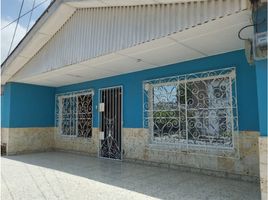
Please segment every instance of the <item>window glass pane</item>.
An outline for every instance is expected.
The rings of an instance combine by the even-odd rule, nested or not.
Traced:
[[[172,84],[166,84],[161,86],[157,86],[153,87],[153,109],[154,107],[153,114],[153,133],[154,135],[153,140],[156,142],[163,142],[172,143],[181,141],[181,142],[185,141],[186,137],[185,126],[186,121],[185,118],[185,108],[179,104],[181,100],[179,94],[180,93],[179,89],[183,90],[183,87],[179,88],[176,82]]]
[[[171,85],[155,86],[153,89],[153,106],[154,110],[172,110],[177,109],[177,89],[177,85],[175,84]]]
[[[73,92],[64,94],[57,95],[56,101],[55,112],[56,110],[55,123],[57,127],[58,125],[60,134],[68,136],[91,137],[92,135],[92,95],[91,91],[81,91],[77,92]]]
[[[63,98],[62,99],[62,113],[61,118],[62,116],[61,125],[61,133],[64,135],[76,135],[76,98],[74,97],[65,97]]]
[[[162,78],[144,82],[144,123],[145,127],[149,128],[151,135],[152,142],[171,144],[182,143],[193,145],[199,145],[233,147],[233,132],[238,129],[238,118],[236,102],[235,77],[235,71],[233,67],[225,69],[198,73],[173,77]]]
[[[90,94],[86,94],[88,95],[80,95],[77,97],[78,101],[78,136],[81,137],[91,137],[92,135],[92,95]]]
[[[214,145],[220,144],[221,145],[228,145],[232,143],[232,132],[231,121],[227,118],[231,116],[231,108],[229,107],[230,95],[229,77],[225,78],[218,78],[199,81],[195,81],[187,82],[187,111],[188,133],[188,143],[193,144],[206,144],[206,143]]]

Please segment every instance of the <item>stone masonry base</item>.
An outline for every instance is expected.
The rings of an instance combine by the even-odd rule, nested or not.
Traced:
[[[7,155],[11,155],[24,153],[35,152],[49,151],[53,150],[54,146],[54,127],[49,127],[41,128],[37,127],[39,128],[1,128],[1,143],[5,143],[6,145],[6,151]]]
[[[259,136],[258,132],[246,131],[239,132],[237,136],[234,152],[200,150],[198,149],[185,151],[179,148],[154,145],[150,144],[148,130],[141,128],[124,128],[122,135],[122,142],[123,160],[140,163],[173,168],[187,171],[196,172],[223,177],[226,177],[251,181],[258,181],[261,173],[262,192],[265,196],[267,193],[267,181],[264,168],[267,167],[267,160],[264,160],[265,155],[267,155],[267,139],[260,139],[260,155],[261,163],[259,166]],[[93,128],[92,134],[92,138],[82,138],[63,136],[58,133],[55,128],[50,127],[48,128],[1,128],[1,140],[7,144],[7,154],[9,155],[30,152],[57,150],[71,152],[76,152],[98,157],[99,145],[99,135],[98,128]]]
[[[125,128],[123,134],[123,144],[124,160],[132,161],[145,164],[165,166],[166,167],[177,168],[188,171],[194,171],[223,177],[227,177],[251,181],[259,181],[259,155],[258,142],[259,134],[258,132],[246,131],[239,132],[236,141],[234,152],[226,151],[212,150],[208,151],[207,149],[203,150],[198,149],[192,150],[191,149],[185,150],[174,147],[161,145],[150,144],[149,139],[149,132],[145,129],[129,129]]]

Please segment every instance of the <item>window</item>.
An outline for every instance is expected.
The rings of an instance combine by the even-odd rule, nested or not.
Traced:
[[[76,92],[64,94],[57,95],[56,104],[56,123],[58,128],[61,135],[72,136],[83,137],[87,137],[87,138],[92,136],[92,91],[82,91],[80,92]]]
[[[181,144],[208,146],[233,147],[233,134],[237,127],[237,117],[235,86],[235,68],[229,68],[227,69],[198,73],[166,78],[144,81],[144,126],[150,130],[152,143]]]

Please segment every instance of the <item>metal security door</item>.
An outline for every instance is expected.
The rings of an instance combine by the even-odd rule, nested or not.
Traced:
[[[100,89],[100,102],[99,106],[100,126],[100,151],[99,153],[100,157],[113,159],[117,159],[121,160],[122,156],[121,151],[121,142],[122,120],[122,87],[114,87],[112,88]]]

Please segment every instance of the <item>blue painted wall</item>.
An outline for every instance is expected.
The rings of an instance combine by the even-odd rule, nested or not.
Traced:
[[[231,67],[236,67],[237,73],[237,87],[239,122],[239,130],[259,130],[258,117],[258,107],[256,83],[256,77],[255,68],[247,63],[243,50],[223,54],[185,62],[177,64],[173,64],[168,66],[138,72],[102,79],[66,86],[57,88],[55,93],[60,93],[90,88],[94,89],[95,93],[93,104],[94,104],[94,109],[93,126],[98,128],[98,113],[96,107],[98,104],[98,90],[101,88],[122,85],[124,94],[123,99],[123,107],[124,127],[131,128],[139,128],[143,126],[143,111],[142,86],[142,82],[145,80],[157,78],[177,75],[196,72]]]
[[[100,88],[123,85],[123,107],[124,127],[131,128],[141,128],[143,125],[143,116],[142,81],[150,79],[171,76],[209,70],[231,67],[236,67],[237,73],[237,92],[238,98],[239,130],[259,130],[258,109],[258,105],[255,67],[248,65],[243,50],[223,54],[185,62],[143,71],[92,81],[56,88],[46,87],[26,84],[12,83],[8,83],[5,87],[4,95],[2,97],[2,108],[1,113],[2,127],[45,127],[54,126],[54,122],[55,94],[71,91],[91,88],[95,90],[94,101],[94,107],[93,126],[98,128],[98,114],[96,106],[98,105],[98,91]],[[261,76],[264,73],[260,72]]]
[[[5,85],[4,94],[1,99],[2,99],[1,120],[2,127],[54,127],[54,122],[55,92],[55,88],[34,85],[17,83],[9,83]]]
[[[3,95],[1,97],[1,127],[9,127],[10,119],[10,105],[11,89],[11,84],[6,84],[4,88]]]

